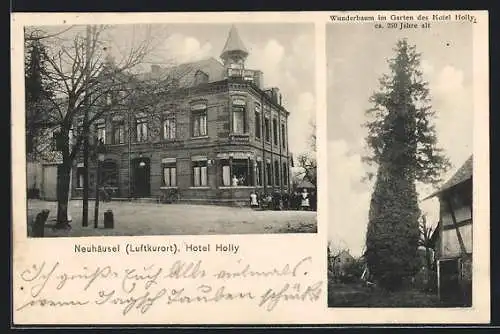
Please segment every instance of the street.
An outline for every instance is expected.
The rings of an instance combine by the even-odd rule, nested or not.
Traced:
[[[49,208],[50,212],[44,237],[115,236],[169,235],[203,235],[226,234],[253,234],[276,233],[317,233],[317,223],[316,212],[306,211],[255,211],[249,208],[244,208],[204,205],[178,204],[161,204],[117,201],[100,203],[99,222],[99,227],[95,230],[93,218],[94,202],[89,202],[89,226],[83,228],[81,223],[82,209],[82,204],[81,200],[70,201],[70,213],[73,219],[71,223],[71,230],[51,230],[57,213],[57,203],[38,200],[28,200],[28,220],[33,219],[40,210]],[[112,209],[114,216],[114,229],[103,229],[103,214],[107,209]]]

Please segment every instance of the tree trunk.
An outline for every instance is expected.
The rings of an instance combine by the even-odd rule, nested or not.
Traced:
[[[432,264],[430,256],[430,251],[428,247],[425,247],[425,253],[427,269],[430,271],[432,270]]]
[[[68,218],[69,188],[71,168],[71,161],[67,158],[63,159],[63,163],[58,166],[57,173],[58,182],[57,183],[57,200],[58,204],[57,215],[57,225],[55,226],[62,227],[68,225]]]

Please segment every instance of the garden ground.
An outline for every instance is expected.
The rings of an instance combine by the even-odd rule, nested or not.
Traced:
[[[427,293],[416,289],[409,289],[393,292],[388,292],[374,286],[370,287],[366,286],[361,283],[344,284],[328,282],[328,307],[446,307],[446,305],[442,304],[436,294]]]

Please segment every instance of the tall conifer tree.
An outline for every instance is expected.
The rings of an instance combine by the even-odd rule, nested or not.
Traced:
[[[383,75],[380,81],[380,90],[372,95],[370,101],[374,106],[366,112],[371,118],[365,125],[368,130],[366,141],[372,154],[363,159],[370,164],[378,165],[375,184],[370,204],[369,221],[366,238],[366,257],[368,266],[375,280],[383,287],[390,289],[396,289],[400,287],[405,277],[412,276],[416,271],[419,236],[419,220],[420,213],[416,188],[416,182],[435,184],[441,181],[440,175],[450,167],[449,161],[438,147],[435,129],[432,120],[435,113],[430,104],[428,83],[423,80],[420,64],[420,53],[404,39],[398,41],[395,48],[395,57],[389,60],[390,74]]]

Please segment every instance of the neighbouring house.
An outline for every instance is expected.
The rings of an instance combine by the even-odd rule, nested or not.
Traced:
[[[132,198],[166,198],[174,192],[177,200],[188,202],[230,203],[247,204],[251,192],[255,190],[267,192],[290,190],[290,174],[291,156],[288,149],[288,121],[289,113],[282,104],[282,96],[276,87],[264,88],[263,74],[260,70],[246,68],[245,63],[249,53],[239,36],[237,29],[233,26],[230,30],[219,60],[211,58],[172,67],[151,66],[151,71],[137,76],[136,80],[147,80],[164,77],[172,78],[176,83],[170,95],[161,103],[159,115],[152,115],[139,110],[109,110],[95,123],[93,135],[105,143],[105,151],[98,179],[96,164],[91,161],[88,168],[90,196],[94,196],[94,179],[106,180],[105,186],[113,191],[113,197]],[[72,193],[74,198],[81,198],[83,191],[83,176],[85,172],[83,158],[79,155],[74,164]]]
[[[440,220],[432,238],[435,243],[435,257],[437,268],[437,286],[440,299],[447,304],[459,306],[471,306],[472,298],[472,256],[473,236],[472,201],[473,190],[472,186],[473,166],[473,157],[471,156],[444,185],[438,191],[427,198],[438,196],[440,207]]]
[[[57,201],[57,175],[58,167],[62,162],[61,154],[56,149],[56,136],[58,132],[57,126],[51,125],[42,127],[37,135],[36,146],[36,154],[26,153],[26,160],[27,192],[27,198],[37,198],[49,201]]]
[[[353,264],[356,260],[350,253],[348,250],[342,250],[337,254],[331,255],[329,260],[330,262],[330,267],[335,278],[341,279],[340,278],[347,275],[349,266]]]

